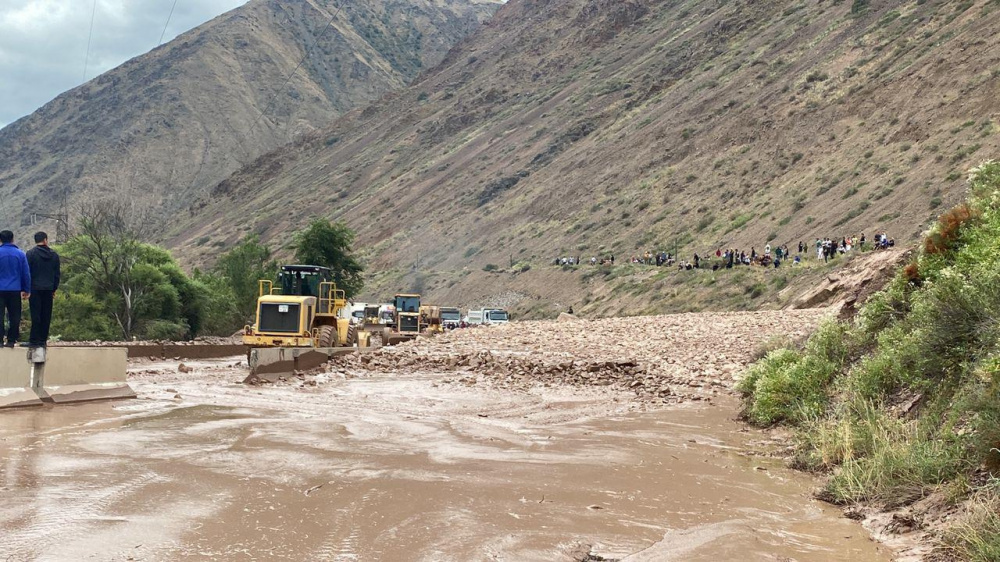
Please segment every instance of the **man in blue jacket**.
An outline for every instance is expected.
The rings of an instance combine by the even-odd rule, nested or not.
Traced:
[[[22,308],[22,299],[28,298],[31,288],[31,281],[28,263],[25,255],[13,242],[14,236],[12,232],[8,230],[0,231],[0,332],[2,332],[4,315],[9,323],[6,332],[6,340],[2,342],[8,348],[15,347],[20,337],[20,327]]]

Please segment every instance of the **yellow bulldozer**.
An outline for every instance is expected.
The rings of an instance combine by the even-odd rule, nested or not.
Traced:
[[[272,280],[259,280],[259,295],[257,303],[255,323],[244,328],[243,343],[251,348],[281,347],[298,348],[329,348],[355,345],[356,334],[347,317],[341,314],[347,303],[344,291],[337,289],[331,270],[324,267],[309,265],[286,265],[281,267],[276,286]]]
[[[370,345],[393,345],[414,339],[421,333],[421,294],[398,294],[394,296],[392,316],[391,320],[384,320],[380,318],[371,318],[366,310],[366,321],[361,326],[354,338],[359,342],[359,347],[366,347]]]
[[[420,315],[421,331],[430,334],[435,334],[442,333],[444,330],[442,319],[442,307],[433,305],[422,305],[420,308]]]

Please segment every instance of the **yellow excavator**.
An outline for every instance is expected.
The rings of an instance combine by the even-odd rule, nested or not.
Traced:
[[[345,292],[336,288],[331,269],[323,267],[310,265],[286,265],[281,267],[276,286],[272,280],[260,280],[255,323],[244,328],[243,343],[251,348],[279,347],[300,348],[326,348],[354,346],[356,338],[356,333],[348,318],[341,314],[347,303]]]

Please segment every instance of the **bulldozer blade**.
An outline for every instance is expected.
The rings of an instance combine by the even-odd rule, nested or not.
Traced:
[[[417,335],[413,334],[401,334],[393,333],[388,335],[384,345],[388,345],[392,346],[411,341],[417,338]]]
[[[259,384],[263,382],[276,383],[280,378],[291,376],[298,372],[309,370],[321,366],[334,357],[355,353],[356,349],[352,347],[342,347],[340,348],[255,348],[250,351],[249,360],[250,374],[243,382],[247,384]]]

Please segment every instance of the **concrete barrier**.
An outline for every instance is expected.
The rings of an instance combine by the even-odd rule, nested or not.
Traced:
[[[276,382],[280,377],[293,375],[297,371],[306,371],[320,366],[336,356],[351,354],[357,351],[354,347],[343,347],[339,348],[255,348],[251,350],[249,359],[250,373],[243,383],[256,384],[263,382]]]
[[[127,351],[123,348],[96,348],[50,347],[44,363],[35,365],[36,390],[42,399],[58,404],[85,401],[137,397],[127,383]]]
[[[220,358],[236,356],[241,356],[245,357],[247,352],[247,347],[242,344],[194,344],[190,345],[172,344],[165,344],[163,347],[163,357],[170,358],[178,357],[190,360]]]
[[[32,372],[31,366],[27,359],[26,350],[19,348],[12,349],[0,348],[0,408],[9,408],[42,405],[42,401],[32,388],[31,376]]]
[[[110,347],[122,347],[128,350],[128,358],[146,358],[151,357],[159,359],[165,359],[178,358],[187,360],[221,358],[235,356],[242,356],[246,354],[247,348],[241,344],[150,344],[146,343],[138,344],[124,343],[119,346],[115,345]],[[102,348],[106,347],[96,346]]]

